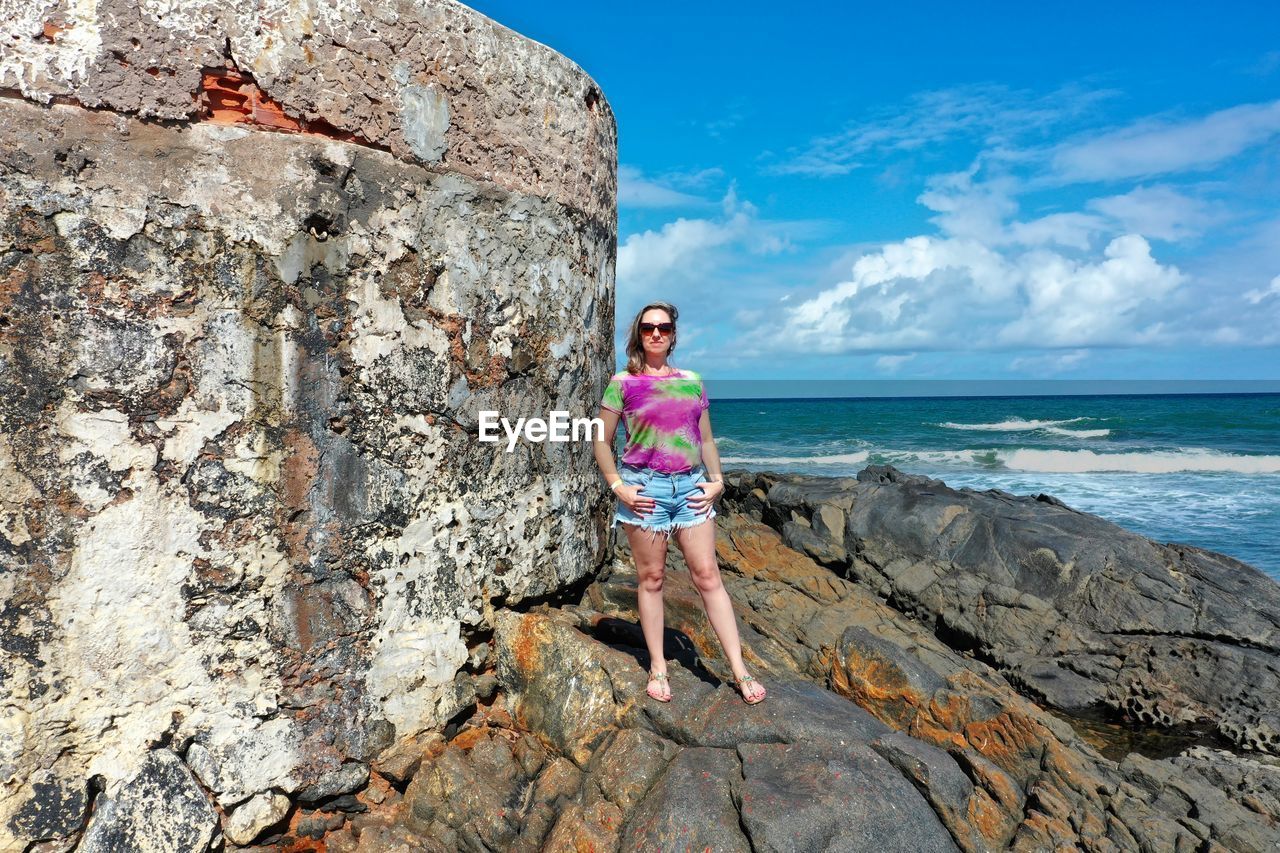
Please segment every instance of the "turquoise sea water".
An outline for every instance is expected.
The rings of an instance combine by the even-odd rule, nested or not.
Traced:
[[[1280,582],[1280,394],[1044,396],[737,400],[716,398],[711,384],[712,422],[724,467],[837,476],[853,475],[869,464],[891,464],[901,470],[941,479],[951,487],[998,488],[1017,494],[1050,493],[1074,508],[1100,516],[1161,542],[1183,542],[1227,554],[1254,565]]]

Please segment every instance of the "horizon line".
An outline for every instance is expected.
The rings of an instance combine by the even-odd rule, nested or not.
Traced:
[[[840,380],[803,379],[791,380],[704,378],[708,398],[725,400],[782,400],[900,399],[1124,396],[1146,397],[1269,396],[1280,395],[1280,380],[1034,380],[1016,379],[994,380]]]

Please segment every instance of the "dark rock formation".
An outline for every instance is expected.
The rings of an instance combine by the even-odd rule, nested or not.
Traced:
[[[1045,495],[1017,496],[996,490],[973,492],[883,466],[870,466],[852,480],[743,474],[735,479],[731,499],[756,508],[789,544],[874,592],[897,609],[918,619],[954,648],[967,650],[995,667],[1016,686],[1050,706],[1074,713],[1101,709],[1140,725],[1207,728],[1245,749],[1280,754],[1280,587],[1258,570],[1232,558],[1186,545],[1157,543]]]

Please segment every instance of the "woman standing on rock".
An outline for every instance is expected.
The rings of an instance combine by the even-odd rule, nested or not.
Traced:
[[[628,337],[626,370],[613,376],[604,394],[599,417],[604,421],[604,438],[594,443],[595,459],[618,500],[614,524],[623,523],[637,567],[639,619],[652,661],[647,694],[660,701],[671,701],[663,643],[665,617],[662,593],[669,533],[673,531],[712,625],[732,667],[738,690],[750,705],[764,700],[766,690],[745,670],[733,605],[722,583],[715,553],[714,505],[725,489],[710,424],[707,396],[699,374],[670,366],[668,359],[676,344],[677,309],[667,302],[655,302],[645,306],[633,319]],[[614,464],[613,441],[620,416],[624,421],[627,438],[620,473]]]

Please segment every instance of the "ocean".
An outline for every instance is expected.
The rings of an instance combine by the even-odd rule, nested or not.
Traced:
[[[870,464],[891,464],[901,470],[940,479],[951,487],[997,488],[1016,494],[1048,493],[1074,507],[1161,542],[1185,543],[1224,553],[1251,564],[1280,582],[1280,394],[1152,394],[1076,396],[900,397],[841,399],[718,399],[710,382],[712,424],[723,467],[850,477]]]

